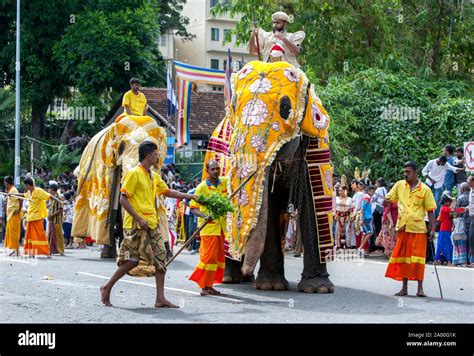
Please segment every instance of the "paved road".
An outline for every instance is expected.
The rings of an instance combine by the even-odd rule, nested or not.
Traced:
[[[297,293],[296,288],[302,268],[302,258],[286,257],[286,276],[290,283],[290,292],[270,292],[256,291],[248,284],[216,286],[226,295],[221,297],[200,297],[198,287],[187,279],[197,262],[199,256],[184,252],[170,267],[166,279],[166,292],[168,299],[180,305],[180,310],[153,309],[155,290],[153,278],[134,278],[127,276],[115,286],[111,298],[114,307],[108,308],[100,303],[99,287],[116,269],[115,261],[99,259],[98,247],[85,250],[66,250],[66,256],[47,259],[40,256],[33,265],[30,260],[7,258],[3,246],[0,250],[0,314],[2,323],[432,323],[472,323],[474,319],[474,269],[438,267],[445,299],[441,302],[433,266],[427,266],[425,277],[425,291],[430,297],[425,299],[413,297],[398,298],[392,295],[400,289],[400,283],[384,278],[386,262],[374,260],[337,260],[329,264],[329,271],[337,292],[325,295]],[[416,290],[416,284],[409,284],[409,292],[413,294]]]

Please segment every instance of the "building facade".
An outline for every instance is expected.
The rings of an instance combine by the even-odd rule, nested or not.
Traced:
[[[174,42],[175,54],[175,59],[182,62],[201,67],[225,70],[227,63],[227,50],[230,48],[233,63],[238,63],[239,68],[245,63],[257,59],[255,55],[250,55],[247,46],[237,47],[234,38],[232,42],[224,44],[225,35],[228,30],[235,29],[238,18],[231,19],[228,14],[222,15],[215,18],[211,17],[211,8],[217,4],[220,0],[187,0],[183,10],[183,16],[188,17],[190,22],[187,28],[189,32],[197,36],[191,41],[183,41],[179,38],[175,38]],[[200,89],[211,90],[222,90],[222,86],[200,86]]]

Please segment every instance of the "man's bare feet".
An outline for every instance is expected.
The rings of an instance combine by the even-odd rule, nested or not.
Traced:
[[[402,289],[403,290],[401,290],[397,293],[393,295],[395,296],[405,296],[407,295],[407,291]]]
[[[102,286],[100,287],[101,295],[101,299],[102,303],[106,306],[112,306],[112,304],[110,302],[110,290],[105,287],[106,286]]]
[[[155,308],[178,308],[180,307],[172,303],[165,299],[162,300],[160,300],[155,303]]]
[[[207,287],[203,289],[202,289],[200,293],[201,296],[205,296],[210,295],[210,293],[207,288]]]
[[[424,292],[423,290],[419,290],[416,295],[418,297],[427,297],[427,296]]]

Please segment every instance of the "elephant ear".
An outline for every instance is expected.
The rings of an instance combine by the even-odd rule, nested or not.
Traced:
[[[328,130],[330,122],[329,116],[327,112],[323,106],[320,99],[315,93],[314,86],[310,86],[309,93],[305,113],[301,127],[302,133],[312,137],[324,138],[328,136]]]

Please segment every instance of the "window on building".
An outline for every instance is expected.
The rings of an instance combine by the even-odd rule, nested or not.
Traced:
[[[211,40],[214,41],[219,41],[219,29],[217,28],[211,28]]]
[[[210,0],[210,7],[212,8],[217,5],[219,1],[217,0]]]
[[[230,32],[230,30],[228,29],[224,29],[224,39],[227,39],[228,35]],[[231,40],[231,37],[230,38]]]
[[[215,91],[223,91],[223,86],[212,86],[212,90]]]
[[[211,68],[214,69],[219,69],[219,60],[217,59],[211,59]]]
[[[160,44],[163,48],[164,47],[166,46],[166,35],[164,34],[163,33],[160,37]]]

